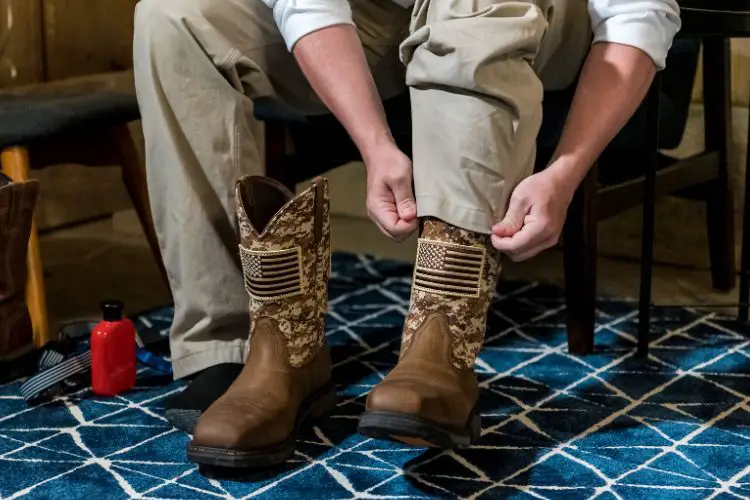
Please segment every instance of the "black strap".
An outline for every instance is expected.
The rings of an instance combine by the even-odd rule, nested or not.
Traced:
[[[74,389],[80,389],[90,384],[91,354],[88,340],[96,322],[80,322],[68,325],[60,332],[58,340],[48,343],[43,349],[38,362],[39,373],[26,380],[20,387],[20,391],[25,401],[30,404],[41,402]],[[158,353],[160,345],[167,340],[158,335],[150,335],[149,330],[136,334],[136,356],[138,361],[160,372],[171,374],[171,363],[167,357]],[[147,351],[147,346],[152,349]]]

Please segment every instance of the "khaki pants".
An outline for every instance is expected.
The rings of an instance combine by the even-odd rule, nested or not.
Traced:
[[[414,184],[419,216],[434,216],[464,229],[488,234],[492,225],[502,219],[513,188],[533,171],[536,150],[535,142],[541,124],[543,88],[560,91],[574,81],[591,39],[586,0],[538,0],[528,1],[470,0],[417,0],[411,19],[411,34],[401,47],[401,57],[407,68],[406,81],[410,88],[412,107]]]
[[[244,175],[263,173],[253,115],[254,102],[265,101],[284,111],[310,115],[326,112],[285,47],[268,8],[259,0],[141,0],[136,10],[134,60],[136,86],[143,119],[149,187],[153,215],[176,307],[171,339],[175,378],[180,378],[219,363],[244,361],[248,326],[248,306],[237,255],[238,238],[233,197],[235,180]],[[388,0],[352,0],[354,16],[381,97],[392,97],[411,86],[414,128],[414,173],[419,215],[432,215],[466,229],[485,232],[501,217],[512,187],[531,171],[541,114],[542,82],[559,89],[572,83],[591,38],[585,0],[494,1],[490,0],[419,0],[412,14]],[[409,35],[400,52],[405,67],[399,61],[399,43]]]

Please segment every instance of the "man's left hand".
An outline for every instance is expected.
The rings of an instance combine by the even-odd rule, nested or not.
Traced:
[[[568,207],[577,186],[576,182],[568,175],[564,175],[563,169],[553,164],[548,168],[525,179],[513,190],[507,212],[503,220],[493,226],[491,240],[494,247],[506,255],[513,261],[524,261],[557,244],[561,235]]]

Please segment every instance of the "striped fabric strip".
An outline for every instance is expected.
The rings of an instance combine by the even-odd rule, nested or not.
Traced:
[[[28,402],[32,401],[45,392],[70,378],[75,375],[81,374],[89,371],[91,367],[91,354],[89,350],[84,352],[70,357],[56,365],[43,371],[37,375],[27,380],[20,388],[21,395]]]
[[[243,267],[245,287],[250,296],[254,299],[261,301],[270,301],[300,295],[302,291],[302,263],[301,248],[297,246],[287,249],[272,251],[262,251],[248,250],[240,245],[240,253]]]
[[[413,285],[416,289],[440,295],[458,297],[475,298],[479,297],[486,252],[483,247],[461,245],[419,238],[416,264],[414,270]]]
[[[91,354],[88,343],[91,331],[98,322],[92,321],[79,321],[64,326],[57,341],[51,342],[43,348],[38,361],[39,372],[26,380],[20,387],[20,392],[27,403],[32,404],[40,403],[58,395],[66,393],[72,389],[79,390],[90,384]],[[156,331],[142,330],[136,333],[137,343],[136,358],[140,363],[167,374],[172,374],[171,360],[165,356],[157,353],[159,348],[158,344],[167,340]],[[153,352],[148,349],[153,345],[158,350]]]
[[[40,369],[44,370],[61,362],[65,358],[64,354],[54,350],[50,349],[44,351],[41,356],[38,363]]]

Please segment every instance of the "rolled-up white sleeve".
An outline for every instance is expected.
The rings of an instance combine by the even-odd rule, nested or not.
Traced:
[[[352,14],[348,0],[262,0],[268,7],[272,8],[274,19],[290,52],[299,39],[308,34],[321,29],[336,25],[345,24],[353,25]]]
[[[681,28],[680,9],[676,0],[589,0],[588,6],[594,35],[594,42],[609,42],[627,45],[640,49],[650,56],[658,68],[664,69],[667,55],[677,31]]]

